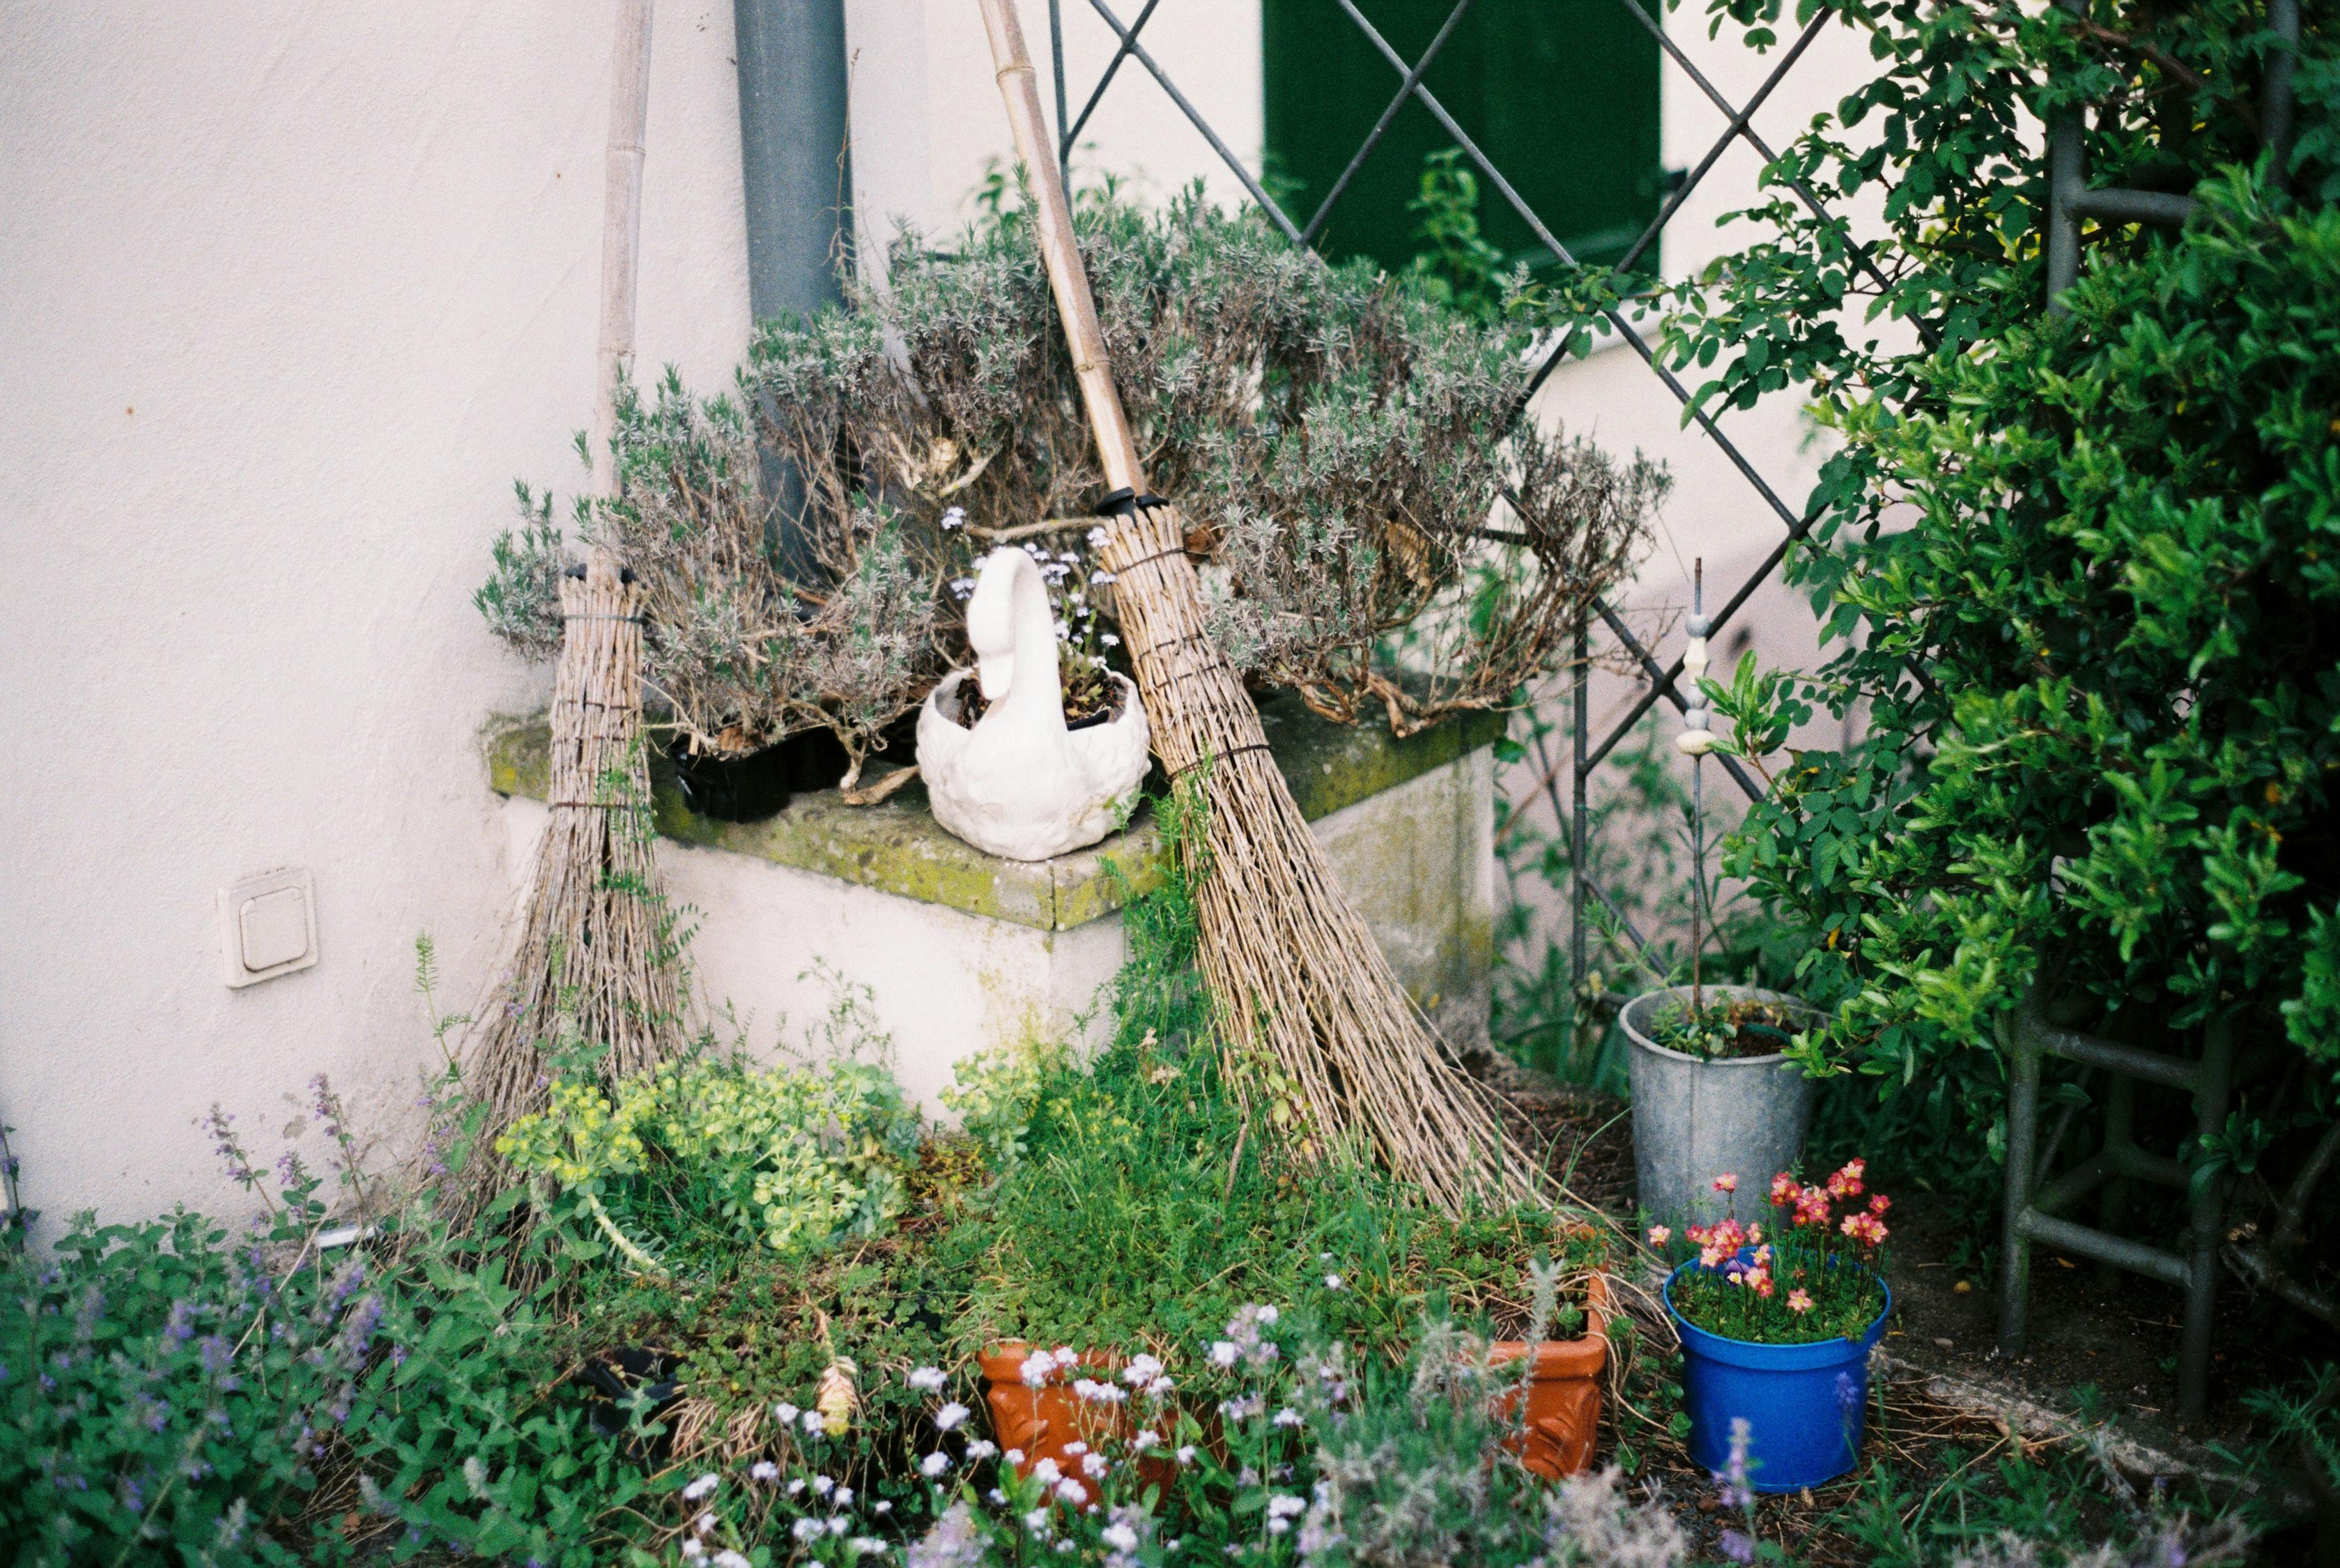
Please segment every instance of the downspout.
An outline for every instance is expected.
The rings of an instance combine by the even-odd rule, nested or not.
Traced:
[[[846,46],[843,0],[735,0],[736,51],[741,130],[750,307],[758,323],[782,314],[808,314],[842,300],[841,269],[849,263],[851,226]],[[803,505],[802,483],[767,457],[765,464],[766,492],[776,501],[768,533],[770,546],[793,576],[810,568],[794,520]]]

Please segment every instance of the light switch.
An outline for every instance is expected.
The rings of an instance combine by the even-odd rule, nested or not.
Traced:
[[[219,893],[227,985],[236,988],[309,968],[317,963],[312,879],[308,870],[289,867],[242,879]]]

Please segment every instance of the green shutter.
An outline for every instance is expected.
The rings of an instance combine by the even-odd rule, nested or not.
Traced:
[[[1656,213],[1661,201],[1657,42],[1614,0],[1476,0],[1425,77],[1425,84],[1560,240],[1582,262],[1614,263]],[[1265,122],[1269,170],[1296,190],[1285,206],[1304,224],[1361,144],[1402,78],[1333,0],[1264,0]],[[1402,267],[1419,247],[1407,203],[1416,195],[1423,157],[1452,144],[1427,109],[1409,102],[1396,117],[1330,216],[1318,243],[1334,256],[1368,255],[1389,268]],[[1409,62],[1418,58],[1451,9],[1451,0],[1357,0],[1360,9]],[[1480,216],[1485,235],[1513,259],[1539,265],[1552,258],[1510,206],[1482,178]]]

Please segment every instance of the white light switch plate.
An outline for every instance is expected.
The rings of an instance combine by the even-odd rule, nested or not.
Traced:
[[[286,868],[243,878],[218,894],[226,985],[238,988],[315,966],[318,958],[312,878],[306,868]]]

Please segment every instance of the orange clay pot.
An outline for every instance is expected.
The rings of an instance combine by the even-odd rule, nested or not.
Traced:
[[[1532,1474],[1554,1480],[1580,1473],[1589,1467],[1595,1448],[1609,1347],[1606,1334],[1612,1305],[1604,1276],[1595,1274],[1589,1280],[1586,1295],[1586,1327],[1581,1337],[1566,1341],[1543,1341],[1534,1345],[1523,1432],[1505,1444]],[[1497,1341],[1490,1346],[1493,1362],[1517,1361],[1531,1353],[1526,1341]],[[1508,1416],[1521,1397],[1516,1391],[1505,1395],[1497,1407]]]
[[[1069,1444],[1080,1441],[1095,1451],[1107,1440],[1127,1444],[1139,1428],[1127,1402],[1103,1404],[1082,1400],[1061,1374],[1036,1390],[1023,1382],[1021,1367],[1036,1346],[1013,1340],[988,1347],[979,1358],[995,1437],[1003,1450],[1021,1451],[1024,1459],[1016,1467],[1018,1477],[1028,1478],[1042,1458],[1053,1459],[1066,1476],[1081,1477],[1079,1456],[1066,1454]],[[1084,1354],[1077,1372],[1099,1381],[1115,1381],[1126,1363],[1119,1355]],[[1175,1481],[1175,1467],[1168,1458],[1150,1457],[1138,1462],[1139,1475],[1168,1491]]]
[[[1609,1346],[1605,1333],[1613,1309],[1605,1279],[1596,1273],[1587,1285],[1585,1332],[1575,1340],[1542,1342],[1534,1346],[1524,1431],[1505,1444],[1532,1474],[1555,1480],[1585,1471],[1594,1454]],[[990,1346],[979,1359],[996,1437],[1003,1450],[1021,1451],[1018,1476],[1027,1477],[1042,1458],[1052,1458],[1066,1475],[1080,1475],[1078,1457],[1065,1452],[1076,1441],[1096,1448],[1106,1440],[1127,1443],[1137,1430],[1128,1403],[1103,1404],[1083,1401],[1067,1383],[1055,1378],[1037,1390],[1022,1382],[1022,1365],[1035,1347],[1021,1341]],[[1117,1355],[1084,1355],[1081,1371],[1101,1381],[1115,1379],[1125,1363]],[[1175,1471],[1167,1457],[1141,1460],[1140,1475],[1168,1489]],[[1526,1341],[1497,1341],[1489,1347],[1493,1362],[1515,1361],[1530,1354]],[[1503,1396],[1498,1406],[1507,1414],[1520,1396],[1515,1391]]]

